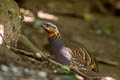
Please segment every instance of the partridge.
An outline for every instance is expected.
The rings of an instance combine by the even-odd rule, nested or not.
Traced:
[[[53,24],[49,22],[42,22],[40,26],[48,33],[48,37],[50,52],[54,57],[53,58],[54,60],[64,65],[67,65],[72,66],[76,68],[80,71],[84,72],[93,71],[97,72],[98,70],[98,68],[96,62],[92,56],[90,54],[88,50],[84,47],[80,45],[76,47],[74,43],[65,43],[56,25]]]

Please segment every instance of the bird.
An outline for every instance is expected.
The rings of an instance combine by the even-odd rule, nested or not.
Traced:
[[[41,26],[48,34],[49,49],[51,54],[52,56],[53,54],[53,59],[59,63],[62,63],[60,64],[71,66],[76,68],[80,71],[85,72],[89,72],[91,71],[98,72],[98,66],[96,62],[96,61],[92,55],[91,57],[91,53],[81,44],[77,46],[74,46],[77,44],[73,43],[66,43],[63,38],[59,31],[57,26],[54,24],[50,22],[43,22],[40,24],[40,28]]]

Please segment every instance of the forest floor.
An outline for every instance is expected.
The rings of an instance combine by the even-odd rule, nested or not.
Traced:
[[[44,0],[20,0],[22,1],[18,1],[20,8],[22,8],[30,10],[33,12],[37,20],[54,22],[58,27],[65,40],[67,40],[78,43],[81,43],[86,46],[89,50],[93,52],[96,57],[98,61],[99,71],[100,72],[94,75],[101,77],[102,76],[111,76],[117,79],[120,79],[120,36],[120,17],[108,14],[109,15],[105,15],[101,13],[88,13],[89,9],[90,3],[83,0],[84,1],[74,0],[58,0],[60,1],[54,0],[48,0],[50,1]],[[22,27],[22,33],[28,37],[32,43],[38,47],[41,51],[45,52],[44,47],[42,47],[48,43],[46,33],[42,30],[38,30],[32,23],[26,22],[28,23],[24,23]],[[37,12],[41,10],[45,12],[56,16],[59,19],[56,21],[43,19],[39,19],[37,16]]]

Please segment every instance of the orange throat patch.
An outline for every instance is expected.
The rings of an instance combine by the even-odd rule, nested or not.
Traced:
[[[60,37],[61,36],[59,32],[55,31],[57,32],[49,33],[48,34],[48,38],[56,37]]]

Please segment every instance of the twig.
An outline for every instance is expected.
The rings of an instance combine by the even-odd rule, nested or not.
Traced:
[[[107,59],[96,58],[97,61],[101,63],[113,66],[119,66],[119,63],[114,61],[106,60]]]
[[[72,70],[83,77],[89,80],[94,80],[92,78],[83,73],[76,69],[72,67],[69,68]],[[45,59],[52,63],[60,67],[64,66],[63,65],[51,59],[47,59],[47,58]]]
[[[37,53],[34,53],[28,52],[24,50],[19,49],[11,47],[9,48],[12,49],[12,50],[20,52],[26,55],[32,56],[37,59],[40,59],[41,57],[45,59],[50,62],[59,67],[62,67],[63,65],[49,58],[48,58],[45,56],[43,54],[41,51]],[[94,80],[92,78],[83,73],[76,69],[72,67],[69,68],[78,74],[89,80]],[[40,54],[42,53],[42,55]]]
[[[8,46],[7,47],[12,50],[20,52],[25,55],[30,56],[36,59],[38,59],[43,58],[57,66],[62,67],[63,65],[47,57],[37,48],[36,49],[36,45],[35,47],[31,42],[26,36],[22,35],[22,40],[23,40],[28,44],[30,45],[28,46],[32,46],[31,49],[32,49],[36,52],[38,53],[34,53],[28,52],[27,51],[16,48]],[[76,69],[72,67],[69,68],[72,70],[83,77],[89,80],[94,80],[92,78],[83,73]],[[4,39],[4,38],[3,37],[3,39]],[[5,42],[5,41],[4,40],[4,42]]]

